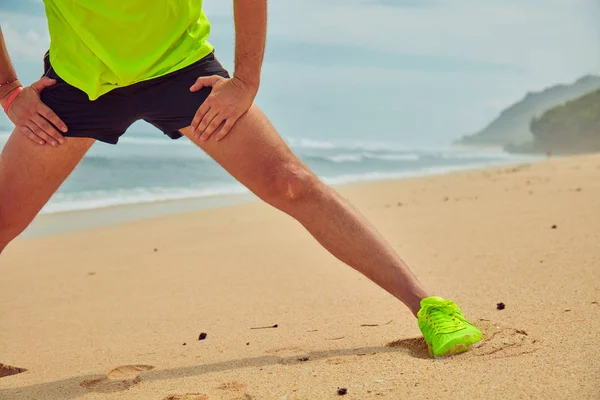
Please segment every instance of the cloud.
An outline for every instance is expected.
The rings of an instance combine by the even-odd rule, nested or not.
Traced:
[[[2,0],[0,3],[0,11],[4,10],[9,12],[22,13],[26,15],[44,15],[44,6],[42,0]]]
[[[501,109],[520,98],[529,90],[538,90],[559,82],[570,82],[587,73],[600,71],[600,2],[596,0],[305,0],[301,2],[273,1],[269,3],[269,33],[262,88],[260,94],[264,106],[277,123],[290,132],[299,129],[329,131],[342,135],[347,131],[366,132],[390,129],[392,125],[403,131],[440,139],[476,130],[493,118]],[[20,69],[35,79],[48,43],[46,25],[40,0],[0,0],[0,18],[11,56]],[[233,67],[233,22],[231,1],[204,1],[205,11],[213,25],[211,40],[216,46],[218,58]],[[355,122],[353,113],[357,110],[373,115],[368,120]],[[312,121],[306,122],[308,112],[323,126],[315,130]],[[373,129],[368,121],[379,121],[378,129]]]
[[[532,0],[528,1],[506,0],[453,0],[434,2],[432,7],[406,7],[386,6],[379,2],[379,6],[368,5],[362,0],[326,1],[308,0],[304,2],[271,2],[270,38],[293,39],[316,43],[352,45],[359,55],[362,49],[379,49],[390,53],[444,56],[493,63],[516,65],[546,80],[573,79],[579,74],[592,71],[600,67],[600,27],[597,23],[597,18],[600,14],[600,3],[595,0],[574,0],[570,3],[559,0]]]
[[[304,42],[290,39],[273,38],[269,40],[265,62],[272,63],[281,63],[302,65],[331,66],[342,68],[354,67],[377,68],[393,70],[418,71],[436,73],[458,72],[463,73],[489,73],[506,72],[513,73],[522,71],[519,67],[506,63],[473,59],[461,56],[411,53],[392,49],[386,50],[374,47],[358,48],[349,44],[337,44]]]
[[[27,26],[23,26],[23,29],[18,30],[11,24],[2,23],[2,30],[10,57],[14,60],[18,60],[19,62],[37,60],[41,60],[49,45],[49,34],[44,30],[36,30]]]

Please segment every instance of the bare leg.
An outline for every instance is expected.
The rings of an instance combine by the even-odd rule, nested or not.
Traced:
[[[239,181],[263,200],[295,218],[329,251],[340,260],[360,272],[407,305],[415,315],[420,308],[420,300],[429,295],[407,266],[386,241],[364,217],[332,189],[323,184],[291,151],[259,108],[255,105],[239,120],[226,138],[219,142],[212,140],[195,142]],[[191,137],[189,127],[181,130],[186,136]]]
[[[41,145],[34,143],[22,134],[13,133],[0,154],[0,252],[31,223],[33,219],[75,167],[95,141],[94,139],[80,138],[67,138],[64,144],[55,148],[48,145]]]

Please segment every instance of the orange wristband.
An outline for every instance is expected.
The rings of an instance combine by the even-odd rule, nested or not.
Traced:
[[[18,88],[11,92],[6,101],[3,108],[5,113],[8,114],[8,110],[10,105],[18,95],[23,89],[20,85]]]

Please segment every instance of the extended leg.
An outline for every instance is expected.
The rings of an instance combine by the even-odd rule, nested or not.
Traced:
[[[420,308],[420,300],[429,295],[407,266],[386,241],[364,217],[332,189],[320,181],[291,151],[259,108],[254,105],[236,124],[226,138],[219,142],[212,140],[195,142],[201,147],[233,176],[263,200],[295,218],[329,251],[340,260],[362,273],[381,287],[405,303],[415,315]],[[181,131],[190,138],[190,128]]]
[[[84,138],[67,138],[65,143],[57,148],[47,145],[42,146],[33,142],[22,134],[13,132],[0,154],[0,254],[8,243],[21,233],[29,224],[79,162],[95,140]]]

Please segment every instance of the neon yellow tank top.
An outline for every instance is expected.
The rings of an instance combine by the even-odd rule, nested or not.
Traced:
[[[210,24],[202,10],[202,0],[44,0],[50,36],[50,61],[57,74],[68,83],[82,90],[93,100],[113,89],[164,75],[187,66],[209,54],[214,49],[207,40],[210,32]]]

